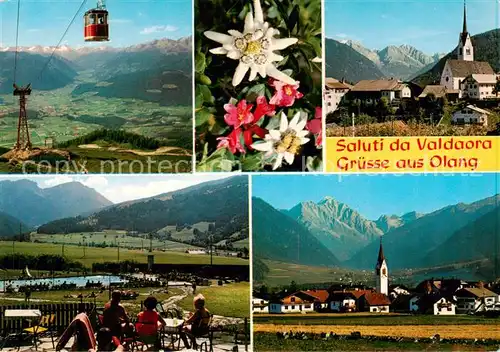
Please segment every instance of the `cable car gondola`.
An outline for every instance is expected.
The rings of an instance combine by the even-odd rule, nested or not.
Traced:
[[[105,5],[104,0],[98,0],[97,7],[93,9],[87,11],[84,16],[84,40],[87,42],[92,42],[109,41],[108,12]]]

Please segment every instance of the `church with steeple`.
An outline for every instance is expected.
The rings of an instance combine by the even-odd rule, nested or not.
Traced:
[[[375,270],[376,278],[376,292],[388,296],[389,292],[389,276],[387,263],[384,255],[382,241],[382,236],[380,239],[380,245],[378,257],[376,266]]]
[[[459,35],[458,44],[455,57],[447,60],[441,75],[440,85],[446,87],[446,91],[458,91],[460,99],[463,95],[463,83],[466,78],[471,78],[479,84],[484,83],[490,84],[490,81],[496,82],[496,76],[491,66],[488,62],[474,61],[474,48],[472,40],[467,28],[467,13],[466,4],[464,0],[463,17],[463,24],[462,31]],[[481,99],[481,96],[471,98]]]

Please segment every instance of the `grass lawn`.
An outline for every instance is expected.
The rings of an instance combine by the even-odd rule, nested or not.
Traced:
[[[496,350],[495,346],[483,346],[479,344],[473,345],[461,345],[446,343],[431,344],[425,343],[392,342],[380,341],[350,340],[331,340],[327,341],[319,340],[310,340],[278,339],[275,334],[265,333],[254,333],[254,338],[253,342],[255,351],[479,351]]]
[[[206,299],[206,307],[212,314],[239,318],[250,317],[250,284],[247,282],[240,282],[221,286],[201,287],[197,289],[197,293],[202,293]],[[186,310],[193,311],[193,297],[191,294],[179,303],[181,307]]]
[[[262,315],[254,314],[253,319],[254,323],[259,324],[299,325],[358,325],[377,326],[384,325],[388,326],[401,325],[474,325],[478,324],[493,325],[500,325],[500,319],[464,315],[446,316],[422,315],[388,314],[358,313],[344,314],[326,313],[325,314],[289,315]]]
[[[64,255],[68,258],[81,262],[88,267],[91,267],[93,263],[106,262],[113,262],[118,260],[118,248],[103,248],[87,247],[85,251],[85,258],[83,253],[84,247],[65,245],[64,250]],[[43,243],[16,242],[13,251],[11,242],[0,241],[0,255],[19,253],[35,255],[42,253],[45,254],[62,254],[62,245]],[[210,264],[210,256],[206,255],[191,254],[175,251],[153,251],[155,258],[155,263],[162,264]],[[147,259],[148,251],[132,250],[120,248],[119,253],[119,261],[132,260],[141,263],[147,263]],[[249,261],[240,258],[228,257],[221,257],[213,256],[213,265],[231,264],[234,265],[249,265]]]
[[[103,306],[109,299],[109,291],[106,290],[100,294],[98,290],[92,289],[77,288],[73,290],[39,292],[32,292],[31,299],[32,304],[37,304],[36,300],[49,301],[47,302],[40,302],[41,304],[46,303],[57,303],[80,302],[79,298],[73,298],[81,293],[84,297],[83,302],[94,302],[93,298],[85,298],[93,292],[97,294],[96,301],[97,306]],[[153,292],[159,288],[137,288],[131,290],[141,294],[134,300],[125,300],[121,302],[126,308],[129,313],[135,315],[140,311],[142,301],[151,294],[159,300],[157,301],[164,301],[170,297],[176,295],[181,294],[183,290],[176,288],[169,289],[168,293],[155,293]],[[13,293],[0,296],[0,305],[11,305],[24,304],[24,293]]]

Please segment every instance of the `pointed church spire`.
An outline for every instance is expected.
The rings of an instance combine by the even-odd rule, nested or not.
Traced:
[[[464,0],[464,9],[463,26],[463,31],[462,31],[463,33],[467,33],[467,28],[466,11],[466,0]]]
[[[383,250],[382,240],[382,236],[380,236],[380,245],[378,257],[377,266],[380,267],[380,266],[383,262],[385,259],[384,253]]]

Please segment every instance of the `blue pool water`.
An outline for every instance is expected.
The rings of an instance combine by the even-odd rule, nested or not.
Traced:
[[[123,283],[128,282],[128,280],[124,280],[117,276],[95,275],[93,276],[82,276],[76,277],[56,278],[52,279],[52,278],[35,279],[27,280],[6,280],[0,281],[0,291],[4,291],[6,285],[9,284],[16,288],[25,285],[47,284],[52,285],[60,285],[64,283],[69,284],[75,284],[79,287],[85,287],[86,283],[89,281],[102,283],[104,285],[108,285],[111,283]]]

